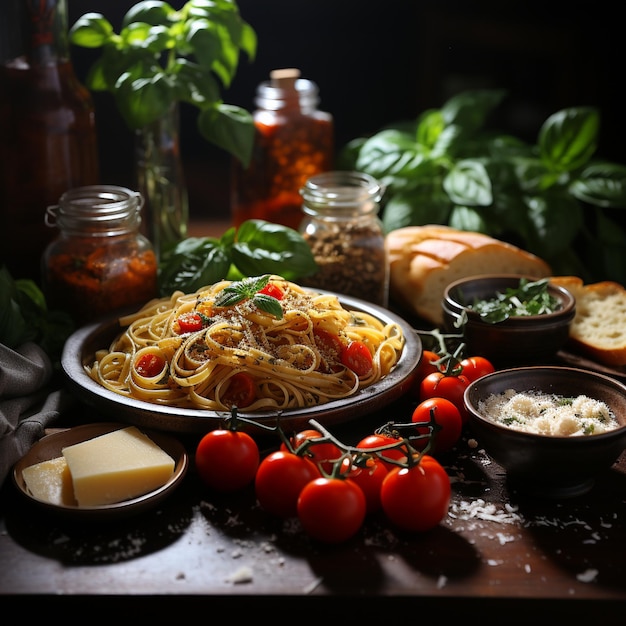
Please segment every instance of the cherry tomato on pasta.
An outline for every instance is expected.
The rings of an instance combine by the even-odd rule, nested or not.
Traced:
[[[259,293],[273,297],[278,300],[282,300],[284,296],[284,293],[281,288],[276,285],[272,283],[269,283],[259,291]]]
[[[180,315],[176,320],[181,334],[191,332],[195,332],[200,330],[203,328],[204,324],[202,316],[198,313],[194,312],[187,312]]]
[[[299,496],[297,506],[297,514],[303,528],[308,535],[321,542],[335,544],[348,540],[358,532],[364,521],[366,513],[366,500],[362,489],[350,479],[329,477],[320,477],[308,483],[302,490]]]
[[[461,436],[463,423],[461,415],[455,404],[444,398],[437,397],[425,400],[416,406],[413,412],[411,421],[427,423],[431,418],[431,410],[434,411],[434,421],[442,428],[434,435],[433,446],[429,449],[432,453],[448,451],[453,448]],[[413,440],[412,445],[417,449],[423,449],[428,442],[428,438]],[[416,429],[421,435],[427,435],[429,431],[429,426],[421,426]]]
[[[315,341],[321,351],[339,360],[344,349],[344,345],[339,336],[321,328],[316,328],[313,330]]]
[[[251,375],[245,372],[237,372],[229,379],[226,391],[221,395],[221,399],[224,404],[230,408],[234,406],[240,408],[246,407],[253,403],[256,397],[256,388],[254,380]]]
[[[435,397],[442,397],[450,401],[456,406],[460,413],[464,424],[468,418],[468,413],[464,403],[464,393],[470,382],[468,378],[462,374],[458,375],[448,375],[442,372],[435,372],[427,376],[420,385],[420,402]]]
[[[256,473],[255,482],[255,491],[257,499],[261,508],[270,513],[283,518],[293,517],[297,516],[297,500],[304,486],[321,475],[320,471],[316,464],[306,456],[297,455],[286,450],[277,450],[264,458],[261,462]]]
[[[471,357],[467,357],[460,361],[460,365],[462,366],[462,374],[468,378],[472,382],[486,375],[495,371],[495,368],[489,360],[481,356],[473,356]]]
[[[216,429],[205,434],[198,443],[195,456],[195,466],[199,476],[206,485],[213,489],[223,492],[231,492],[241,489],[253,482],[260,462],[260,455],[257,443],[250,435],[242,431],[223,429]]]
[[[159,375],[164,370],[166,363],[164,358],[159,355],[151,353],[141,354],[134,365],[136,371],[142,376],[148,378],[153,378]]]
[[[312,442],[304,453],[317,465],[328,473],[332,472],[335,461],[342,457],[343,450],[330,441],[325,441],[318,443]],[[304,429],[296,433],[289,441],[295,451],[299,448],[308,440],[313,440],[324,437],[318,430],[312,429]],[[286,444],[282,443],[280,447],[281,450],[288,450]]]
[[[371,372],[373,365],[373,358],[369,349],[362,341],[354,340],[344,347],[341,354],[341,361],[343,365],[354,371],[357,376],[361,377],[366,376]]]
[[[451,487],[450,480],[443,466],[434,458],[428,455],[423,455],[418,464],[407,468],[398,467],[388,472],[381,487],[381,508],[388,519],[398,527],[405,530],[422,532],[427,531],[435,527],[444,519],[448,512],[451,494]]]

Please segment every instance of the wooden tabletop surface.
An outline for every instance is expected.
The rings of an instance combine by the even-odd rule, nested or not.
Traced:
[[[465,435],[457,449],[441,459],[452,481],[453,494],[448,516],[436,529],[420,535],[396,531],[381,516],[372,516],[355,538],[340,546],[324,546],[306,537],[295,520],[281,521],[261,511],[256,503],[252,488],[232,496],[212,493],[200,482],[192,463],[181,487],[155,509],[124,520],[103,522],[78,522],[42,513],[20,497],[9,479],[0,492],[0,592],[27,603],[26,595],[38,595],[57,602],[84,595],[110,599],[143,601],[153,609],[162,601],[179,597],[198,600],[210,596],[213,600],[245,596],[252,607],[269,597],[328,598],[361,598],[365,605],[381,598],[413,599],[417,606],[437,605],[449,614],[473,611],[479,599],[483,608],[503,605],[517,617],[527,617],[544,604],[579,617],[585,613],[607,616],[612,611],[623,610],[626,599],[625,552],[626,454],[611,470],[599,477],[593,490],[584,496],[562,500],[545,500],[523,495],[509,486],[501,469],[479,447],[471,448]],[[406,412],[408,399],[399,399],[381,412],[332,426],[335,435],[352,444],[375,427]],[[101,416],[78,404],[69,425],[83,421],[110,421],[111,416]],[[193,456],[198,437],[183,434],[181,439]]]

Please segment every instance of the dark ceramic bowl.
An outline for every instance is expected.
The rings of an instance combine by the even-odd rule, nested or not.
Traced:
[[[510,317],[502,322],[490,323],[483,320],[479,313],[469,308],[475,301],[492,299],[498,293],[503,293],[509,288],[518,288],[522,275],[494,274],[467,277],[453,282],[445,288],[442,303],[445,331],[449,333],[462,333],[469,354],[484,356],[500,366],[511,366],[549,363],[568,340],[570,327],[575,315],[575,298],[570,292],[559,286],[549,284],[548,292],[561,302],[558,311],[546,314]],[[458,323],[464,312],[468,316],[461,332]],[[538,279],[527,277],[530,281]]]
[[[472,382],[465,391],[464,399],[469,415],[468,425],[478,444],[492,458],[506,470],[508,480],[521,491],[544,497],[570,497],[584,494],[592,488],[597,477],[610,469],[626,447],[626,385],[605,375],[573,368],[553,366],[530,366],[497,371]],[[511,388],[518,392],[537,391],[567,397],[587,396],[604,402],[615,415],[620,425],[617,429],[594,435],[564,436],[543,435],[516,430],[488,418],[480,409],[480,403],[493,394],[500,394]]]

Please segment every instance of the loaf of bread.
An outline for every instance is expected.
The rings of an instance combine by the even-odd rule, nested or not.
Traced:
[[[620,283],[605,281],[584,285],[582,278],[571,276],[550,277],[550,281],[565,288],[573,294],[576,300],[576,313],[570,329],[570,343],[575,350],[602,364],[613,366],[626,366],[626,290]]]
[[[389,232],[387,236],[390,264],[390,296],[392,300],[426,321],[438,326],[443,324],[441,305],[444,290],[448,284],[458,279],[473,275],[496,273],[518,274],[541,279],[551,274],[551,267],[541,258],[510,244],[480,233],[460,230],[441,225],[425,225],[400,228]]]

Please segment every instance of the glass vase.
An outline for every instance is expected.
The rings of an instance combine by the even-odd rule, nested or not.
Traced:
[[[137,186],[145,201],[142,217],[144,234],[150,239],[158,258],[179,242],[187,237],[188,219],[189,215],[187,191],[180,152],[180,131],[179,108],[176,103],[169,110],[167,114],[150,124],[136,131],[135,137]]]

